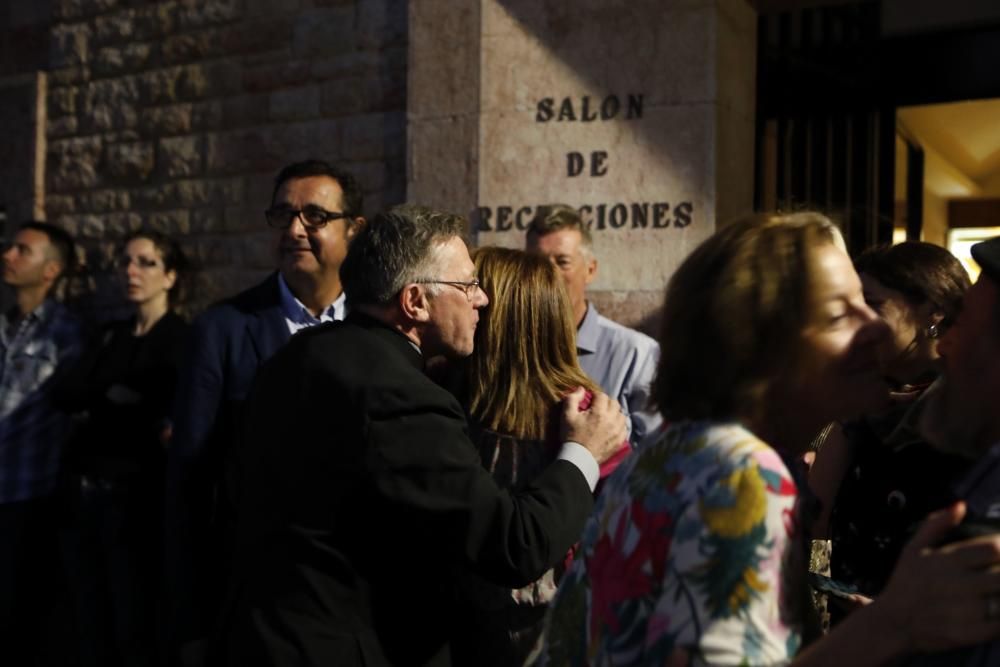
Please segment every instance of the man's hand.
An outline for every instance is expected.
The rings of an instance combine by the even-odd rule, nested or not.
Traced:
[[[936,651],[1000,637],[1000,618],[989,599],[1000,595],[1000,535],[976,538],[935,547],[961,520],[965,513],[964,503],[957,503],[930,516],[902,553],[888,585],[877,601],[893,620],[897,632],[901,631],[904,644],[918,651]]]
[[[563,411],[561,427],[562,441],[577,441],[592,454],[598,463],[602,463],[618,451],[625,440],[627,434],[625,417],[622,413],[619,404],[600,392],[596,393],[588,409],[581,412],[580,405],[585,395],[584,388],[578,388],[563,400]]]

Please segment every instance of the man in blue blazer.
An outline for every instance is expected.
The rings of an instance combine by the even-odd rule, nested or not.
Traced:
[[[324,322],[343,319],[346,305],[338,273],[349,243],[363,223],[361,190],[352,176],[322,161],[310,160],[285,166],[276,177],[271,203],[265,214],[266,223],[276,230],[277,270],[261,283],[208,309],[195,321],[188,356],[182,368],[174,412],[173,431],[168,453],[165,561],[167,648],[175,660],[181,648],[192,658],[180,662],[196,664],[199,644],[208,635],[224,585],[231,520],[221,462],[233,452],[243,405],[259,367],[299,330]]]

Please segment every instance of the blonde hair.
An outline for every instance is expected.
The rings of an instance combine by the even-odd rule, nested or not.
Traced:
[[[598,390],[594,382],[580,369],[576,352],[574,320],[570,303],[562,282],[552,264],[543,257],[512,249],[488,247],[476,250],[472,255],[481,285],[490,298],[490,304],[480,312],[480,321],[476,331],[474,350],[468,364],[469,413],[485,428],[521,439],[545,439],[551,410],[565,394],[581,386],[593,392]]]
[[[798,362],[803,350],[801,331],[808,321],[809,295],[813,270],[813,249],[830,243],[844,250],[843,238],[830,219],[816,213],[789,214],[761,214],[739,220],[721,229],[695,249],[674,274],[667,286],[660,339],[661,356],[653,389],[654,401],[667,419],[727,419],[739,417],[758,418],[766,409],[767,394],[775,381]]]

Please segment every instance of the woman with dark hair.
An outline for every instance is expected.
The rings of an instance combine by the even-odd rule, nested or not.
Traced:
[[[907,242],[892,246],[879,246],[863,252],[855,261],[868,305],[888,324],[890,332],[882,351],[882,369],[890,390],[888,405],[842,425],[834,425],[810,472],[810,484],[823,505],[816,529],[817,536],[829,535],[832,541],[831,571],[835,579],[853,585],[866,597],[876,596],[886,584],[901,550],[926,515],[952,501],[951,483],[971,465],[965,459],[932,449],[915,430],[917,400],[938,374],[937,340],[956,318],[970,281],[961,263],[944,248],[923,242]]]
[[[856,665],[881,665],[908,654],[997,635],[1000,625],[982,615],[983,594],[1000,586],[1000,574],[981,568],[996,559],[997,540],[989,540],[992,558],[981,543],[931,548],[962,517],[961,505],[932,517],[903,554],[897,572],[882,596],[854,614],[827,636],[800,651],[809,616],[805,538],[797,504],[798,486],[785,462],[797,458],[826,423],[863,413],[886,394],[877,358],[888,328],[867,305],[837,228],[817,214],[756,216],[727,225],[694,250],[671,277],[664,305],[660,363],[653,391],[659,408],[670,424],[659,440],[636,451],[608,479],[547,617],[539,665]]]
[[[178,360],[189,327],[174,311],[187,261],[176,241],[156,231],[138,231],[126,238],[115,261],[133,316],[107,325],[66,381],[57,399],[63,408],[80,415],[80,424],[67,449],[70,519],[62,535],[66,567],[77,602],[77,619],[82,667],[122,664],[127,667],[159,664],[156,640],[165,433],[169,433],[168,415],[176,383]]]
[[[601,390],[581,369],[577,359],[574,321],[568,296],[555,267],[545,257],[507,248],[487,247],[476,250],[472,256],[481,287],[491,299],[488,306],[480,311],[472,356],[466,361],[463,394],[468,413],[472,440],[477,444],[483,464],[501,487],[519,490],[531,483],[555,460],[563,440],[558,433],[561,399],[581,386],[592,394]],[[531,585],[514,590],[492,584],[474,575],[464,576],[457,637],[453,645],[454,665],[505,666],[522,664],[540,634],[543,617],[565,567],[552,569]],[[602,479],[632,450],[626,440],[617,455],[601,466]]]
[[[861,278],[866,301],[891,327],[893,334],[885,367],[886,376],[898,388],[919,383],[924,383],[936,376],[937,339],[951,325],[960,309],[964,295],[971,283],[961,263],[944,248],[928,243],[910,241],[891,246],[879,246],[863,252],[855,261],[855,268]]]

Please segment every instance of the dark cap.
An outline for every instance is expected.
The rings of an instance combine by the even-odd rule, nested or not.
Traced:
[[[993,280],[1000,283],[1000,235],[991,239],[974,244],[971,248],[971,253],[976,262],[980,265],[982,272],[987,275]]]

